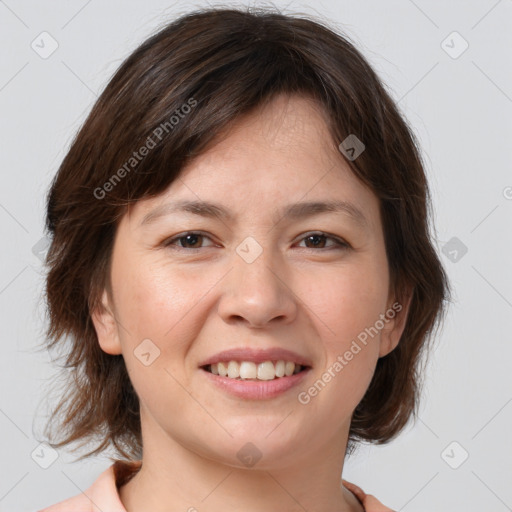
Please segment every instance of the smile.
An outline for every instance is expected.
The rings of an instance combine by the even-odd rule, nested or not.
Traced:
[[[279,360],[277,361],[266,361],[258,364],[248,361],[234,361],[214,363],[201,367],[201,373],[220,390],[236,397],[245,399],[256,400],[270,399],[284,393],[302,382],[312,369],[308,366],[304,366],[290,362]]]
[[[235,360],[210,364],[205,366],[204,369],[215,375],[241,380],[255,380],[266,381],[293,375],[305,369],[305,366],[289,361],[280,360],[274,361],[265,361],[258,364],[251,361],[236,361]]]

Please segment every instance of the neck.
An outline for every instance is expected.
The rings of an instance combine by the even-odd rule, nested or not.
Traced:
[[[285,510],[291,512],[303,512],[308,509],[317,512],[363,512],[363,508],[353,494],[341,485],[341,477],[348,433],[347,427],[337,434],[336,440],[326,439],[281,457],[263,457],[251,467],[243,467],[239,460],[222,459],[220,455],[199,453],[200,448],[179,443],[150,422],[142,422],[144,451],[141,468],[137,474],[119,489],[120,499],[128,512],[183,510],[189,512],[196,512],[204,509],[210,512],[254,512],[264,510]],[[245,446],[244,442],[233,441],[234,446]],[[261,453],[256,448],[252,448],[254,454]],[[246,447],[247,453],[251,453],[251,447]]]

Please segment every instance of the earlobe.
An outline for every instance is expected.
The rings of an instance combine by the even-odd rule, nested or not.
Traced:
[[[105,289],[102,295],[101,302],[91,313],[91,318],[97,334],[99,344],[102,350],[108,354],[117,355],[122,353],[119,337],[119,332],[112,305],[111,305],[107,291]]]
[[[411,289],[406,296],[405,302],[396,301],[390,304],[385,314],[385,318],[383,321],[385,325],[381,332],[380,343],[379,357],[383,357],[391,352],[397,347],[405,327],[413,294]]]

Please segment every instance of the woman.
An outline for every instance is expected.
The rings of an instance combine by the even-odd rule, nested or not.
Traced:
[[[114,446],[119,456],[85,493],[48,507],[43,512],[98,510],[124,512],[186,510],[386,511],[392,510],[341,477],[345,456],[361,441],[386,443],[401,431],[417,407],[419,359],[440,317],[450,287],[428,233],[429,189],[413,135],[368,63],[349,41],[316,21],[267,11],[252,12],[230,9],[208,9],[184,15],[147,40],[124,62],[94,106],[58,171],[48,198],[47,224],[53,240],[48,256],[49,347],[71,342],[66,364],[70,371],[70,388],[52,417],[63,437],[54,447],[95,440],[98,444],[86,457]]]

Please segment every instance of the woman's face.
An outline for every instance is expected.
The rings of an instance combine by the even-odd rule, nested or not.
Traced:
[[[351,172],[329,134],[317,104],[306,98],[279,96],[265,108],[241,119],[216,145],[189,164],[161,196],[137,202],[119,223],[113,250],[111,272],[111,295],[104,294],[105,311],[94,313],[93,318],[102,350],[111,354],[122,354],[131,380],[140,400],[144,450],[162,453],[176,444],[209,459],[244,468],[251,457],[262,468],[286,467],[300,459],[309,462],[338,448],[343,456],[351,415],[368,387],[378,358],[395,348],[403,327],[402,314],[389,292],[388,265],[377,198]],[[263,365],[262,376],[270,380],[233,380],[215,375],[201,367],[205,361],[245,361],[243,371],[258,368],[249,355],[216,356],[219,352],[232,349],[281,349],[293,352],[287,356],[274,354],[262,360],[295,359],[307,362],[310,369],[290,377],[270,377],[281,365]],[[347,208],[298,207],[304,203],[346,202]],[[183,201],[215,204],[215,207],[173,208]]]

